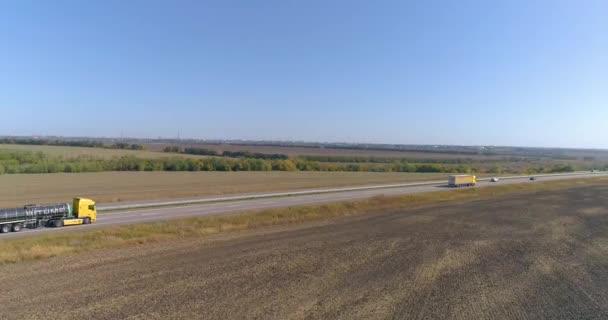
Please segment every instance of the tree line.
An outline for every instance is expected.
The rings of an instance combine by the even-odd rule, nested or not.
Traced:
[[[71,140],[49,139],[18,138],[0,138],[0,144],[30,145],[37,145],[60,146],[78,147],[99,148],[116,149],[139,150],[143,150],[144,146],[140,144],[132,144],[120,142],[109,145],[104,144],[102,141],[94,140]]]
[[[259,159],[272,160],[286,160],[290,157],[284,154],[274,154],[254,153],[246,151],[224,151],[220,153],[214,150],[207,149],[203,148],[198,148],[190,147],[182,148],[178,146],[168,146],[163,149],[163,152],[170,153],[178,153],[196,155],[216,156],[220,157],[241,158]]]
[[[386,157],[375,157],[353,156],[343,156],[321,155],[305,155],[297,157],[301,159],[311,161],[326,162],[349,163],[400,163],[398,162],[407,163],[429,163],[452,164],[462,164],[485,163],[512,162],[526,161],[526,158],[518,157],[508,157],[493,159],[454,158],[408,158]]]
[[[170,157],[150,159],[128,156],[117,157],[110,159],[96,158],[92,156],[82,156],[66,159],[58,157],[52,158],[41,152],[0,150],[0,174],[9,173],[44,173],[67,172],[133,171],[338,171],[361,172],[395,172],[444,173],[465,173],[488,172],[468,165],[451,165],[420,163],[331,163],[305,160],[301,159],[265,159],[243,158],[214,157],[202,158]],[[549,167],[527,168],[525,173],[554,172],[568,172],[576,170],[570,165],[557,164]],[[604,165],[604,169],[608,169],[608,165]]]

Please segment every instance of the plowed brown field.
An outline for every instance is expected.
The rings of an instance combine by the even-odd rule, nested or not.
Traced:
[[[299,226],[273,228],[222,236],[202,241],[180,241],[120,250],[107,250],[0,267],[0,311],[2,319],[419,319],[608,319],[608,186],[587,186],[567,190],[520,195],[480,201],[454,203],[398,212],[387,212]]]

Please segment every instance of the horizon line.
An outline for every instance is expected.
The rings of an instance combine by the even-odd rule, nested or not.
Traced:
[[[267,140],[263,139],[259,140],[253,139],[234,138],[230,139],[207,138],[161,137],[152,138],[148,137],[143,138],[124,136],[117,137],[109,136],[80,136],[58,135],[0,135],[0,138],[29,138],[33,139],[54,138],[85,139],[134,140],[169,141],[187,141],[210,142],[223,142],[229,144],[232,142],[269,143],[291,143],[312,144],[323,145],[334,144],[353,145],[351,146],[362,145],[393,146],[417,146],[452,147],[473,147],[478,148],[482,147],[501,148],[519,148],[542,149],[584,150],[603,151],[608,151],[608,148],[571,147],[526,146],[518,145],[492,145],[494,144],[480,145],[452,144],[431,144],[417,143],[413,144],[395,143],[371,142],[355,142],[333,141],[292,140],[275,139]],[[288,147],[299,147],[297,146],[285,146]]]

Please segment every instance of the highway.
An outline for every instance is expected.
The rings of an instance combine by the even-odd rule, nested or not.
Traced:
[[[411,183],[400,185],[388,185],[346,188],[302,191],[266,194],[233,196],[218,198],[191,199],[165,202],[161,201],[149,201],[124,205],[99,205],[100,213],[97,220],[94,224],[75,227],[53,228],[43,228],[34,230],[26,229],[18,233],[1,234],[0,239],[23,237],[38,234],[54,232],[68,232],[110,226],[160,221],[187,217],[217,215],[260,209],[316,204],[361,199],[379,196],[403,195],[430,192],[448,192],[454,189],[447,186],[445,181],[435,181],[431,182]],[[544,181],[579,178],[606,175],[603,173],[586,173],[557,174],[551,175],[535,175],[539,180],[530,182],[529,176],[502,177],[498,183],[489,182],[489,179],[479,179],[476,187],[489,187],[493,185],[501,185],[519,183],[536,183],[540,181]],[[108,210],[125,209],[130,206],[128,210],[104,212]],[[175,205],[172,207],[157,207],[162,205]],[[143,208],[146,206],[156,206],[151,208]]]
[[[445,180],[437,180],[433,181],[424,181],[395,184],[372,185],[321,189],[310,189],[306,190],[281,192],[248,194],[217,197],[189,198],[174,200],[156,200],[136,201],[116,203],[100,204],[97,207],[98,211],[110,211],[143,208],[198,204],[206,203],[269,198],[330,193],[353,191],[360,191],[378,189],[398,188],[429,185],[440,185],[445,184]],[[537,178],[580,175],[587,175],[590,173],[586,171],[584,172],[579,172],[555,174],[547,174],[535,175]],[[514,176],[500,177],[500,180],[527,179],[531,176]],[[489,181],[491,178],[478,178],[477,182]]]

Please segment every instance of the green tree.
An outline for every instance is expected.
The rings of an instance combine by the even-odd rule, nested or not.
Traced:
[[[296,171],[297,169],[296,165],[295,164],[292,160],[274,160],[272,164],[272,168],[273,170],[282,171]]]

